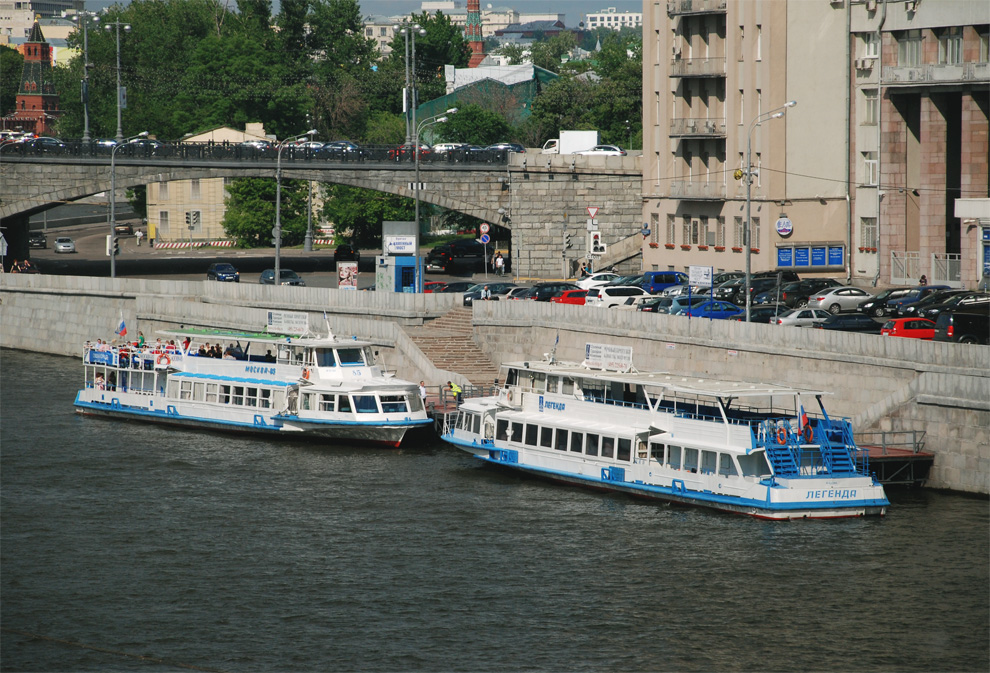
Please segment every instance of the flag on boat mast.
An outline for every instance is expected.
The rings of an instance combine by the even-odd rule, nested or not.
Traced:
[[[804,428],[808,426],[809,421],[808,416],[805,411],[802,403],[800,406],[800,429],[803,433]]]
[[[126,325],[121,310],[120,315],[120,319],[117,327],[115,331],[115,334],[121,337],[126,337],[127,333]]]

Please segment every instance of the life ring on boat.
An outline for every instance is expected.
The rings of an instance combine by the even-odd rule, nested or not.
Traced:
[[[782,445],[786,443],[787,434],[785,428],[779,427],[777,431],[777,442]]]
[[[309,380],[310,378],[310,371],[308,368],[304,368],[302,375],[303,380]]]
[[[513,399],[513,391],[509,390],[506,397],[508,402],[512,403]]]
[[[805,442],[809,444],[813,442],[814,438],[814,433],[812,428],[810,424],[804,427],[803,434]]]
[[[161,364],[164,362],[165,365],[170,365],[171,361],[168,354],[162,353],[157,357],[156,364]]]

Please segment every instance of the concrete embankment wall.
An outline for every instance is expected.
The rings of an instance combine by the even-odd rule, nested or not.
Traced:
[[[492,361],[498,363],[538,358],[550,351],[559,332],[558,359],[582,361],[587,341],[632,346],[636,368],[688,375],[779,383],[834,392],[827,402],[830,413],[851,418],[856,432],[872,429],[926,432],[925,449],[937,455],[929,486],[986,494],[990,487],[990,347],[925,342],[721,321],[693,320],[628,311],[526,302],[477,302],[474,309],[475,339]],[[436,384],[459,378],[452,373],[436,370],[401,327],[422,324],[460,305],[460,295],[417,295],[190,281],[160,281],[36,275],[7,275],[0,278],[0,346],[77,357],[84,341],[110,337],[122,314],[131,337],[141,330],[150,338],[158,328],[210,327],[263,330],[269,309],[310,312],[310,329],[324,333],[324,310],[337,336],[355,335],[378,345],[387,365],[402,378]]]

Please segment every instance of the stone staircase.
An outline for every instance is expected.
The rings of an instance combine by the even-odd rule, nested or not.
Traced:
[[[437,368],[459,373],[476,385],[492,385],[499,371],[473,340],[472,309],[458,306],[444,315],[422,326],[404,328],[409,336]]]

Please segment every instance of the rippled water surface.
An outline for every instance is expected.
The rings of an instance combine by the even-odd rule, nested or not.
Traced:
[[[1,354],[0,471],[0,666],[5,671],[175,670],[178,664],[225,671],[650,671],[771,670],[986,671],[990,657],[990,554],[988,500],[919,490],[891,491],[891,513],[883,520],[775,523],[662,505],[551,484],[479,466],[474,459],[433,440],[388,450],[271,441],[80,417],[71,406],[82,373],[78,360],[4,350]]]

